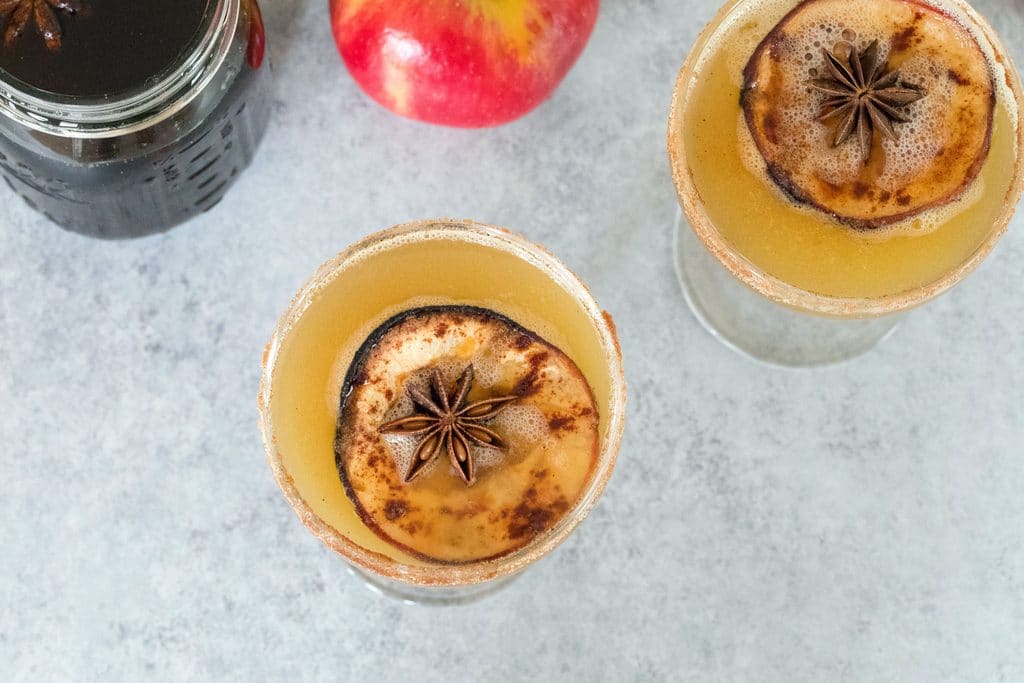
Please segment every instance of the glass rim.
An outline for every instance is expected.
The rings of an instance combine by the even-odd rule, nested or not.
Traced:
[[[206,13],[206,30],[195,44],[187,58],[163,76],[157,83],[142,89],[128,91],[112,99],[79,98],[49,93],[23,83],[0,79],[0,113],[17,123],[32,130],[60,137],[83,138],[100,138],[125,135],[151,126],[172,116],[186,106],[207,86],[226,58],[232,41],[233,28],[239,20],[241,0],[213,0]]]
[[[814,293],[769,274],[738,251],[715,227],[694,184],[688,161],[685,137],[682,133],[687,94],[695,77],[696,67],[704,55],[708,44],[733,10],[741,5],[764,0],[728,0],[699,34],[677,76],[671,100],[667,138],[669,159],[678,201],[690,226],[707,249],[735,278],[761,295],[781,305],[811,313],[838,318],[858,318],[877,317],[908,310],[921,305],[948,291],[978,267],[1005,233],[1024,189],[1024,120],[1024,93],[1016,67],[995,30],[966,0],[944,0],[958,6],[989,45],[1004,67],[1009,87],[1015,99],[1018,115],[1016,138],[1017,151],[1011,184],[1006,195],[1003,208],[984,242],[962,263],[931,283],[895,293],[876,297],[846,297]]]
[[[267,459],[276,480],[293,510],[310,532],[347,561],[374,574],[414,585],[444,587],[476,584],[515,574],[546,555],[565,540],[586,517],[600,498],[614,470],[625,428],[626,386],[620,346],[612,317],[600,307],[582,280],[559,259],[542,246],[506,229],[471,220],[427,219],[400,224],[365,237],[322,264],[296,294],[280,318],[264,353],[258,404],[261,430]],[[611,384],[610,407],[607,425],[602,437],[594,475],[574,505],[553,528],[521,549],[499,558],[462,564],[407,564],[359,545],[319,517],[302,497],[284,463],[278,448],[270,409],[275,367],[281,344],[323,288],[348,267],[360,261],[364,253],[392,241],[399,247],[403,237],[416,233],[436,233],[428,239],[450,239],[475,242],[485,247],[501,249],[541,269],[556,285],[574,296],[598,334]]]

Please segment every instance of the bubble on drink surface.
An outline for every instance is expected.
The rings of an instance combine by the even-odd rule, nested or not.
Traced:
[[[420,441],[420,437],[407,435],[390,433],[382,435],[395,466],[402,479],[412,466],[413,456]],[[436,466],[436,462],[430,464],[420,476],[428,475],[431,470]]]
[[[459,380],[470,364],[474,365],[474,383],[479,383],[477,372],[479,363],[474,362],[475,359],[468,361],[449,357],[435,361],[430,368],[421,370],[413,375],[422,383],[429,396],[434,394],[430,391],[431,377],[434,368],[439,372],[444,388],[448,395],[449,401],[454,400],[454,395],[458,388]]]
[[[493,420],[492,425],[495,429],[506,435],[509,440],[514,439],[530,443],[539,443],[549,434],[550,430],[543,411],[537,406],[515,402],[506,408]]]
[[[500,383],[503,378],[503,370],[501,364],[488,353],[488,349],[484,348],[471,360],[474,367],[475,385],[483,389],[489,389]]]

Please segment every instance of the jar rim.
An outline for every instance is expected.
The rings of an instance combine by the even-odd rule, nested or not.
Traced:
[[[171,69],[156,83],[143,89],[131,90],[112,98],[92,99],[48,93],[32,86],[0,79],[0,114],[29,129],[61,137],[100,138],[127,134],[150,126],[173,115],[194,99],[208,84],[228,54],[234,28],[237,24],[240,11],[240,0],[214,0],[212,11],[207,10],[206,30],[195,44],[188,57]]]

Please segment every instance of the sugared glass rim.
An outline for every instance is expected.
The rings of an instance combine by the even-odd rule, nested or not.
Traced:
[[[932,283],[898,293],[872,298],[841,297],[819,294],[797,287],[767,273],[737,251],[716,228],[705,210],[690,171],[683,125],[687,93],[697,77],[695,72],[709,42],[734,9],[741,5],[764,0],[729,0],[698,36],[677,78],[672,97],[668,130],[668,152],[678,199],[691,227],[709,251],[740,281],[760,294],[782,305],[816,314],[844,318],[860,318],[875,317],[904,311],[923,304],[950,289],[971,272],[982,262],[1005,232],[1024,188],[1024,121],[1019,121],[1017,128],[1017,149],[1013,180],[1007,192],[1003,210],[997,218],[987,239],[958,267]],[[988,41],[1006,73],[1006,79],[1016,101],[1018,112],[1024,116],[1024,97],[1019,76],[1011,58],[992,27],[964,0],[946,0],[956,4]]]
[[[612,318],[601,309],[584,283],[561,261],[543,247],[505,229],[470,220],[435,219],[409,222],[373,234],[359,241],[320,266],[311,279],[299,290],[280,319],[265,350],[259,400],[260,424],[267,458],[276,480],[289,503],[305,526],[326,545],[356,566],[384,577],[416,585],[446,587],[475,584],[515,574],[547,554],[565,540],[596,504],[613,472],[625,426],[626,388],[620,348]],[[415,565],[403,563],[357,544],[319,517],[302,497],[286,468],[276,444],[271,408],[274,373],[281,344],[315,298],[336,276],[358,261],[367,250],[376,250],[393,242],[399,247],[411,233],[426,233],[430,239],[465,241],[501,249],[541,269],[555,284],[575,297],[598,333],[611,382],[610,409],[594,475],[575,505],[556,526],[522,549],[501,558],[460,565]]]
[[[0,114],[29,129],[61,137],[92,139],[124,135],[149,127],[172,116],[190,103],[210,82],[227,56],[240,12],[240,0],[214,0],[214,8],[205,32],[187,58],[151,87],[111,99],[102,99],[83,102],[78,98],[51,94],[25,84],[23,88],[7,80],[0,80]]]

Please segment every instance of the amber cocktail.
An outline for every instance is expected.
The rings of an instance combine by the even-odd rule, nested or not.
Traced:
[[[313,533],[377,584],[404,597],[423,600],[447,599],[485,590],[549,552],[573,530],[597,500],[613,468],[624,423],[625,388],[614,327],[577,278],[548,252],[507,231],[473,222],[441,220],[408,224],[373,235],[326,263],[294,299],[268,345],[260,400],[261,422],[271,466],[289,502]]]
[[[797,365],[844,359],[869,347],[893,326],[892,315],[926,302],[956,284],[985,257],[1006,228],[1021,192],[1020,84],[1017,73],[992,28],[966,3],[959,0],[874,0],[857,4],[838,0],[739,0],[729,3],[700,36],[678,78],[670,118],[669,151],[681,206],[689,223],[680,233],[680,271],[697,314],[727,341],[758,358]],[[742,283],[759,296],[730,288],[729,278]],[[815,319],[807,314],[848,320]]]

